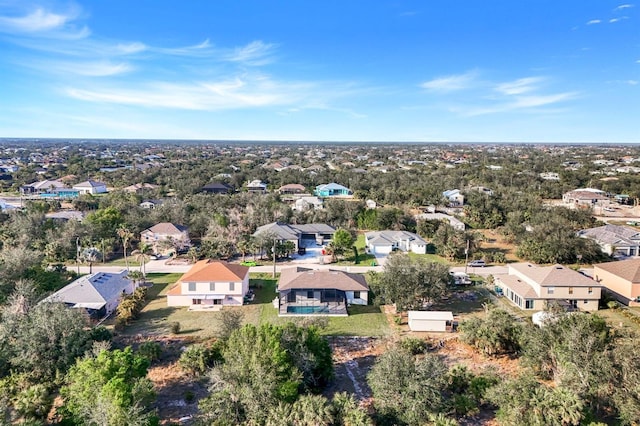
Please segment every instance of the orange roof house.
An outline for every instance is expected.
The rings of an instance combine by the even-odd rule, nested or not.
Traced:
[[[196,262],[190,270],[185,273],[167,293],[167,306],[188,306],[192,309],[219,309],[225,305],[242,305],[249,289],[249,268],[245,266],[209,259]]]

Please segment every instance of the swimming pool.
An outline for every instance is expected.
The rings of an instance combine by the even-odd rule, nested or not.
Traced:
[[[287,306],[287,313],[300,314],[306,314],[325,313],[329,313],[329,309],[324,306]]]

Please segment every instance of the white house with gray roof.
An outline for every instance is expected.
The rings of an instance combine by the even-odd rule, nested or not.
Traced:
[[[331,240],[336,229],[331,226],[324,224],[308,224],[294,225],[278,222],[275,222],[258,227],[253,236],[257,237],[263,235],[272,236],[281,242],[290,241],[294,243],[296,251],[301,247],[306,247],[317,244],[323,244],[329,240]]]
[[[444,221],[448,222],[450,226],[451,226],[455,229],[460,231],[464,231],[466,227],[464,223],[460,220],[453,216],[448,215],[443,213],[435,212],[437,213],[424,213],[414,216],[415,219],[420,220],[435,220]]]
[[[63,303],[70,308],[85,309],[92,318],[99,319],[111,314],[118,306],[123,294],[130,294],[134,292],[135,286],[133,282],[127,278],[127,271],[124,270],[119,273],[108,273],[100,272],[83,276],[77,279],[71,283],[44,299],[41,303]]]
[[[607,225],[582,230],[578,232],[578,236],[590,239],[596,242],[604,253],[615,256],[635,257],[640,255],[640,233],[635,228],[619,225],[605,224]]]
[[[369,252],[375,254],[388,254],[395,250],[399,250],[405,252],[412,252],[418,254],[426,254],[427,242],[416,234],[406,231],[396,231],[386,230],[384,231],[373,231],[365,233],[366,246]]]
[[[495,275],[495,284],[502,289],[504,296],[514,304],[524,310],[543,310],[549,302],[555,302],[570,308],[585,311],[597,311],[601,294],[601,285],[590,278],[571,269],[558,264],[550,266],[540,266],[529,263],[515,263],[508,266],[508,274]]]

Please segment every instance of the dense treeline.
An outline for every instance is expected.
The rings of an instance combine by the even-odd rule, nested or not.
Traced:
[[[487,391],[486,398],[497,410],[496,415],[501,424],[535,425],[544,424],[560,424],[565,425],[596,424],[594,419],[615,420],[624,425],[636,424],[640,419],[640,360],[637,353],[638,338],[636,334],[627,335],[611,329],[598,314],[553,312],[542,328],[529,323],[519,323],[505,311],[494,309],[483,319],[473,318],[460,324],[461,339],[486,354],[493,355],[508,354],[519,357],[524,369],[518,377],[504,378],[494,387]]]

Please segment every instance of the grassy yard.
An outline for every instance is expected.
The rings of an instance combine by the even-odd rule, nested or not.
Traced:
[[[138,319],[132,322],[121,334],[131,336],[139,334],[144,335],[168,335],[170,323],[179,322],[181,326],[180,335],[205,339],[216,336],[217,324],[217,318],[222,314],[218,312],[200,311],[188,311],[186,307],[167,307],[166,302],[166,293],[179,278],[183,274],[148,274],[148,279],[155,284],[149,289],[148,297],[149,301]],[[328,319],[328,326],[323,330],[323,334],[335,336],[385,336],[391,333],[387,320],[379,307],[367,306],[351,306],[349,310],[349,317],[336,317]],[[289,318],[280,318],[272,304],[273,300],[276,296],[275,290],[277,281],[268,273],[250,274],[250,286],[255,294],[254,300],[248,304],[241,307],[224,309],[241,309],[244,314],[244,322],[256,325],[267,323],[279,324],[295,319]]]

